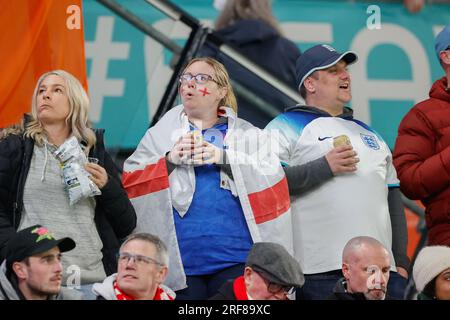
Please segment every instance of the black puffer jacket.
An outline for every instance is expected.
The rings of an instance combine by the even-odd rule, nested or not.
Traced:
[[[102,190],[102,194],[96,197],[95,221],[98,232],[103,244],[103,261],[105,272],[109,275],[117,271],[116,255],[120,245],[120,239],[124,238],[132,232],[136,225],[136,214],[121,183],[117,170],[111,158],[105,149],[103,139],[104,130],[96,130],[97,141],[95,147],[91,149],[89,156],[99,158],[99,164],[104,167],[108,174],[108,181]],[[11,134],[0,141],[0,261],[4,260],[4,252],[5,244],[16,231],[21,220],[21,214],[23,210],[23,200],[24,188],[33,153],[34,141],[21,135]]]
[[[328,300],[367,300],[363,293],[353,293],[347,292],[346,287],[346,282],[344,278],[341,278],[336,284],[332,294],[328,298]],[[391,298],[387,293],[384,300],[396,300],[392,298]]]
[[[216,294],[207,300],[237,300],[237,299],[235,295],[233,286],[234,282],[234,278],[233,280],[229,280],[227,281],[221,286]]]

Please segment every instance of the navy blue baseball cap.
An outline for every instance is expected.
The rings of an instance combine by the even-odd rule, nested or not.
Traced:
[[[343,60],[349,65],[356,62],[358,58],[356,54],[351,51],[347,51],[343,53],[338,53],[334,48],[330,46],[325,44],[320,44],[322,45],[317,45],[307,50],[298,58],[296,62],[297,87],[299,90],[304,80],[314,72],[320,70],[328,68]]]
[[[450,25],[448,25],[436,36],[435,41],[435,49],[438,60],[440,60],[439,56],[441,52],[447,49],[450,45]]]

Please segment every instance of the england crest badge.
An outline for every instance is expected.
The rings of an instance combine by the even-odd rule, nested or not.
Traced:
[[[371,135],[364,134],[360,133],[361,138],[364,144],[368,147],[374,150],[379,150],[380,148],[380,146],[375,136]]]

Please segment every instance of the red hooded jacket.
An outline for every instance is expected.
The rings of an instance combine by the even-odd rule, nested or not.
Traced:
[[[429,94],[430,98],[417,104],[409,111],[401,122],[399,128],[393,156],[402,192],[411,199],[420,199],[426,207],[426,222],[428,230],[428,245],[450,245],[450,91],[447,87],[447,79],[443,77],[434,83]]]

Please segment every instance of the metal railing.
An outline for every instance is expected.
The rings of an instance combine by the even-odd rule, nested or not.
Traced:
[[[193,29],[187,43],[183,49],[178,44],[148,23],[144,21],[115,1],[113,0],[96,0],[128,22],[159,43],[175,55],[173,60],[176,60],[170,65],[175,65],[173,74],[168,87],[152,120],[150,126],[157,122],[168,110],[174,106],[177,92],[177,80],[183,65],[196,54],[207,38],[215,44],[220,52],[230,58],[253,74],[269,84],[275,89],[291,99],[296,103],[303,101],[302,97],[294,90],[286,84],[257,65],[226,44],[218,38],[212,35],[212,30],[202,25],[199,20],[193,17],[169,1],[155,0],[145,0],[145,2],[152,6],[174,21],[180,22]],[[255,112],[259,111],[269,116],[274,117],[279,113],[275,107],[262,100],[236,79],[232,79],[236,93],[240,95],[250,102],[256,107]]]

